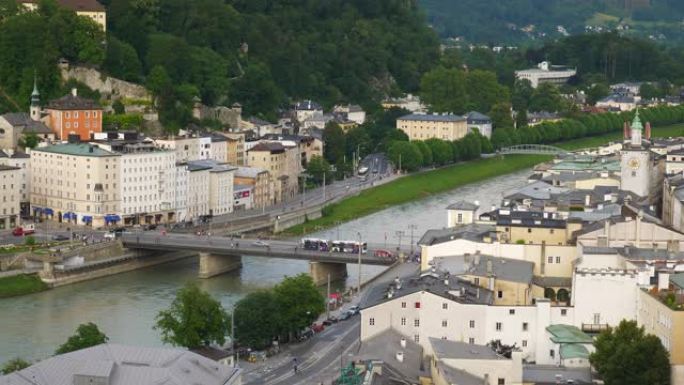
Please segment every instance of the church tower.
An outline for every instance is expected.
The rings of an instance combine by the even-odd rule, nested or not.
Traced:
[[[41,117],[40,96],[39,92],[37,88],[37,80],[34,75],[34,87],[31,95],[30,114],[30,118],[35,121],[39,121]]]
[[[649,194],[651,181],[652,167],[651,154],[649,149],[644,146],[642,135],[644,128],[640,119],[638,108],[631,126],[626,127],[625,131],[626,135],[621,154],[621,190],[629,191],[641,197],[647,197]]]

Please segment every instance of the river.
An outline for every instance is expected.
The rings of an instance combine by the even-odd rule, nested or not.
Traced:
[[[81,283],[20,297],[0,300],[0,364],[16,356],[33,360],[46,358],[73,333],[80,323],[94,322],[116,343],[155,346],[160,346],[159,333],[152,328],[156,314],[170,304],[177,290],[189,281],[194,281],[229,308],[246,293],[275,285],[284,277],[308,271],[308,263],[301,261],[244,257],[241,271],[205,280],[196,279],[198,261],[194,258]],[[410,226],[414,225],[414,242],[430,228],[443,228],[446,224],[446,206],[458,200],[478,201],[484,210],[499,202],[504,192],[523,185],[530,171],[526,170],[463,187],[441,194],[392,208],[343,224],[336,228],[312,235],[331,239],[339,237],[346,239],[356,239],[359,231],[365,241],[378,244],[386,241],[389,248],[399,243],[396,231],[404,231],[402,246],[410,243]],[[362,266],[362,276],[366,279],[380,272],[384,268],[375,266]],[[350,264],[348,285],[355,286],[358,269]]]

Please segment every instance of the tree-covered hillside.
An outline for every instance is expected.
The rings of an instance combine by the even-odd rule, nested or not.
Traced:
[[[4,52],[0,59],[0,83],[8,96],[22,106],[27,105],[35,68],[43,91],[50,97],[58,93],[56,63],[61,56],[75,62],[98,66],[111,75],[148,85],[159,96],[160,116],[164,123],[178,127],[189,121],[191,100],[198,95],[205,104],[241,102],[246,113],[272,117],[279,106],[300,98],[313,98],[328,106],[340,102],[353,102],[368,106],[377,103],[384,95],[400,92],[416,92],[422,73],[432,67],[438,56],[438,39],[428,27],[414,0],[101,0],[108,10],[108,30],[106,39],[89,29],[76,25],[89,23],[64,10],[57,11],[55,0],[40,0],[40,12],[18,12],[14,0],[0,0],[0,45]],[[86,43],[93,43],[95,47],[80,47]]]
[[[587,26],[604,31],[616,28],[620,25],[627,26],[624,32],[667,40],[683,40],[684,34],[680,23],[684,15],[684,1],[678,0],[488,0],[420,0],[421,5],[426,9],[429,21],[442,37],[463,37],[470,42],[500,44],[516,44],[521,42],[562,36],[563,32],[559,31],[558,26],[562,26],[567,33],[574,34],[584,32]]]

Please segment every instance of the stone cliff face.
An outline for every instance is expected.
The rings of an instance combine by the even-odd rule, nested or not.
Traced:
[[[93,68],[67,64],[60,64],[61,77],[65,81],[72,79],[84,84],[90,88],[99,91],[103,98],[108,99],[135,99],[151,101],[153,96],[148,92],[146,88],[140,85],[115,78],[106,75]]]

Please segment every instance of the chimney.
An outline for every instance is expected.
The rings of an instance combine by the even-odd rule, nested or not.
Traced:
[[[78,97],[77,92],[78,94],[77,87],[76,89],[75,87],[71,89],[71,92],[72,96],[76,97],[77,95]]]
[[[491,276],[493,273],[493,267],[491,259],[490,259],[486,261],[486,271],[488,276]]]
[[[585,207],[589,207],[591,204],[591,196],[588,194],[586,194],[585,197]]]
[[[643,212],[640,210],[636,217],[635,226],[635,247],[639,248],[640,247],[640,243],[641,221],[643,216]]]
[[[402,337],[400,341],[400,345],[402,348],[406,348],[406,338]]]
[[[662,271],[658,271],[657,277],[658,281],[658,290],[666,290],[669,288],[670,272],[666,270],[660,270]]]
[[[627,139],[630,137],[629,132],[628,122],[626,120],[623,124],[623,139]]]
[[[403,362],[404,358],[404,353],[403,351],[399,351],[396,353],[396,357],[397,361],[402,362]]]
[[[606,240],[610,245],[610,220],[606,219],[604,223],[604,235],[606,236]]]

